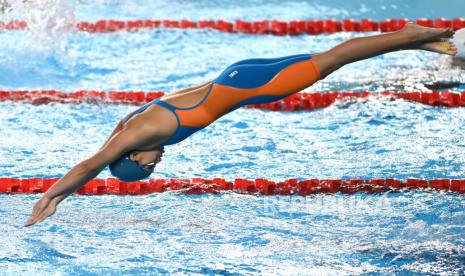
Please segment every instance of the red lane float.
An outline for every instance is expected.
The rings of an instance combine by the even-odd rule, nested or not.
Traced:
[[[256,34],[287,35],[299,35],[308,34],[312,35],[328,33],[343,32],[371,32],[375,31],[388,32],[400,30],[410,19],[388,19],[381,21],[376,21],[369,19],[363,19],[359,21],[348,19],[341,21],[331,19],[327,20],[296,20],[290,21],[270,20],[254,21],[238,20],[231,22],[224,20],[206,20],[194,21],[185,19],[183,20],[133,20],[129,21],[117,20],[99,20],[95,22],[80,22],[75,25],[78,30],[93,33],[103,33],[121,31],[135,32],[141,30],[159,28],[202,29],[213,29],[222,32],[233,33]],[[465,28],[465,18],[446,19],[444,18],[431,19],[421,18],[416,20],[416,23],[424,26],[442,28],[451,27],[456,30]],[[22,30],[27,29],[27,22],[20,20],[13,20],[6,22],[0,22],[0,30]]]
[[[387,97],[393,99],[399,98],[432,106],[455,107],[460,107],[465,106],[465,91],[461,92],[438,91],[426,92],[395,92],[391,91],[379,92],[365,92],[329,92],[297,93],[278,101],[264,104],[256,104],[245,106],[248,108],[255,108],[276,111],[289,111],[310,110],[329,106],[338,100],[354,98],[381,97]],[[27,103],[38,105],[53,103],[60,103],[77,104],[85,102],[90,103],[99,103],[103,102],[113,104],[145,104],[166,94],[160,91],[146,92],[132,92],[112,91],[108,92],[96,91],[79,91],[68,93],[52,90],[22,91],[4,91],[0,90],[0,101],[9,101]]]
[[[365,180],[355,179],[349,180],[327,179],[310,179],[306,180],[290,179],[282,181],[273,181],[265,179],[248,180],[239,178],[231,181],[222,178],[206,179],[201,178],[185,179],[153,179],[129,183],[120,181],[114,178],[103,179],[96,179],[92,180],[77,190],[76,194],[85,195],[101,195],[105,194],[128,195],[143,195],[153,193],[159,193],[171,191],[176,191],[188,194],[213,194],[227,191],[246,194],[279,195],[299,195],[303,196],[323,193],[327,194],[338,193],[348,194],[357,193],[382,193],[392,191],[405,191],[419,189],[423,189],[431,191],[445,191],[465,194],[465,179],[436,179],[432,180],[412,179],[403,180],[391,179],[375,179]],[[17,194],[33,194],[46,192],[59,179],[55,178],[48,179],[36,178],[21,179],[10,178],[0,178],[0,193]]]

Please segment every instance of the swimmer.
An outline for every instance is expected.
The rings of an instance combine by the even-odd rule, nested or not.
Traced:
[[[40,222],[54,214],[58,204],[86,183],[97,176],[108,165],[112,174],[123,181],[134,181],[146,178],[154,171],[155,165],[161,161],[164,151],[164,146],[175,144],[185,139],[197,131],[206,127],[225,114],[247,104],[266,103],[278,100],[305,89],[317,81],[324,78],[339,68],[347,64],[390,52],[409,49],[420,49],[455,56],[458,50],[448,39],[455,35],[452,29],[438,29],[423,27],[409,22],[402,30],[390,33],[351,39],[325,52],[314,54],[304,54],[272,59],[251,59],[240,61],[228,67],[215,79],[204,84],[174,92],[141,107],[121,120],[98,152],[88,159],[77,164],[45,193],[34,205],[32,213],[25,226],[29,226]]]

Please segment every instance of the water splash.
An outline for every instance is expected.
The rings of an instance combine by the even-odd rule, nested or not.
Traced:
[[[25,31],[0,33],[2,43],[0,47],[0,85],[4,88],[17,87],[21,89],[30,89],[31,85],[43,88],[54,88],[53,84],[69,81],[76,78],[77,58],[76,54],[70,49],[76,32],[75,28],[76,20],[75,12],[76,0],[35,0],[31,1],[15,0],[9,0],[2,6],[6,7],[6,12],[1,15],[1,20],[7,21],[14,19],[26,20],[29,28]]]
[[[74,34],[75,30],[76,18],[75,14],[76,0],[36,0],[32,1],[14,0],[9,0],[9,17],[20,18],[26,21],[28,25],[28,29],[24,40],[23,47],[31,48],[36,51],[50,53],[50,51],[58,51],[62,54],[66,52],[66,47],[69,36]]]

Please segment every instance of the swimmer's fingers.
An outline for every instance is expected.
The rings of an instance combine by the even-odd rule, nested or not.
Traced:
[[[43,211],[36,216],[29,219],[25,225],[27,227],[43,221],[50,216],[54,214],[56,209],[55,206],[50,205]]]
[[[37,218],[39,217],[36,216],[31,216],[24,225],[24,227],[27,227],[33,225],[37,222]]]
[[[38,214],[48,205],[48,201],[47,198],[40,198],[34,205],[33,209],[32,216],[36,216]]]
[[[56,209],[55,206],[50,206],[40,214],[35,223],[39,223],[43,221],[47,218],[51,216],[55,213]]]
[[[36,219],[31,217],[32,218],[27,219],[29,220],[24,224],[24,227],[28,227],[34,225],[36,223]]]
[[[33,207],[33,211],[30,217],[26,223],[25,226],[29,226],[34,224],[38,222],[45,215],[43,214],[48,214],[52,209],[53,211],[54,212],[48,215],[47,216],[47,217],[54,213],[55,208],[57,204],[53,204],[52,200],[46,197],[42,197]]]
[[[43,197],[37,201],[34,205],[33,210],[31,216],[29,220],[31,220],[38,216],[46,207],[49,203],[50,201],[51,200],[45,197]]]

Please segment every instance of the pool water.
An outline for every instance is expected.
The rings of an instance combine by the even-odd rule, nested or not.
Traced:
[[[72,196],[60,205],[56,214],[42,224],[29,228],[22,227],[39,195],[0,195],[0,274],[17,275],[69,274],[98,275],[132,274],[151,275],[160,273],[225,275],[262,274],[303,275],[390,274],[465,274],[465,205],[462,194],[410,192],[378,195],[318,195],[306,197],[264,196],[230,194],[193,196],[171,193],[142,196]],[[314,36],[284,37],[230,34],[201,30],[153,30],[134,33],[89,34],[67,30],[68,23],[80,20],[160,18],[179,19],[255,19],[374,18],[460,17],[465,5],[462,1],[448,1],[448,5],[433,1],[206,1],[36,1],[31,7],[14,0],[14,10],[0,16],[0,20],[25,18],[33,22],[31,32],[0,32],[0,90],[51,89],[70,91],[82,89],[140,91],[160,90],[169,91],[194,85],[213,79],[229,64],[245,58],[281,56],[322,51],[352,37],[367,35],[344,33]],[[400,100],[390,101],[382,98],[339,102],[328,108],[303,112],[274,112],[241,108],[179,144],[166,148],[164,159],[153,177],[204,178],[263,178],[279,180],[289,178],[464,178],[465,162],[464,152],[465,108],[436,108]],[[136,107],[127,105],[53,104],[40,106],[3,102],[0,106],[0,177],[60,177],[75,164],[94,153],[106,139],[117,122]],[[465,70],[449,57],[418,51],[403,51],[389,54],[347,66],[311,87],[307,91],[342,91],[427,90],[428,84],[456,82],[451,91],[465,91]],[[106,169],[98,178],[110,177]],[[44,27],[54,21],[52,29]]]

